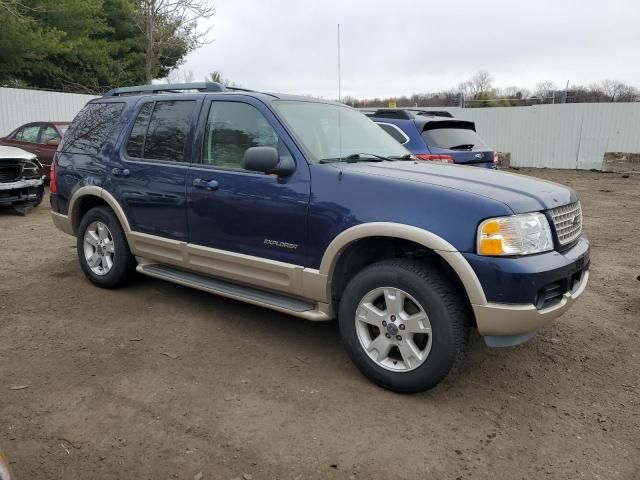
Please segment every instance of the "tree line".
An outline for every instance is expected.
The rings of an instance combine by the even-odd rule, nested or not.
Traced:
[[[37,88],[82,93],[100,93],[118,86],[151,83],[152,79],[165,77],[180,64],[188,53],[209,40],[208,31],[201,26],[201,20],[209,18],[215,13],[211,0],[0,0],[0,86]]]
[[[501,87],[495,87],[493,78],[489,72],[481,70],[467,80],[460,83],[457,87],[444,91],[428,93],[419,93],[407,96],[376,98],[359,98],[348,96],[342,98],[343,103],[356,107],[387,107],[390,102],[395,102],[398,107],[437,107],[456,106],[475,107],[518,106],[527,106],[540,104],[563,103],[627,102],[640,101],[640,90],[623,82],[612,80],[606,80],[586,86],[580,85],[567,85],[563,89],[551,80],[538,82],[533,91],[515,86]]]

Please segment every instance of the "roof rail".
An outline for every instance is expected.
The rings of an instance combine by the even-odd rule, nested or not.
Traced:
[[[164,93],[178,93],[179,91],[190,90],[196,90],[202,92],[222,92],[227,90],[227,88],[219,83],[211,82],[196,82],[194,83],[166,84],[144,85],[118,88],[110,90],[102,96],[107,97],[128,95],[147,94]]]

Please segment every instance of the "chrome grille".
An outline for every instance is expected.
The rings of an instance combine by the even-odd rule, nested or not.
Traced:
[[[580,202],[577,202],[567,205],[550,209],[549,212],[553,220],[556,233],[560,245],[565,245],[573,241],[579,237],[582,231],[582,214]]]

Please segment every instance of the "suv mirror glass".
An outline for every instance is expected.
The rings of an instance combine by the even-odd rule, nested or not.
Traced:
[[[283,176],[292,174],[295,169],[294,161],[288,156],[280,157],[277,149],[272,147],[263,146],[261,147],[252,147],[247,149],[244,154],[242,165],[245,170],[263,172],[269,174],[275,174]]]

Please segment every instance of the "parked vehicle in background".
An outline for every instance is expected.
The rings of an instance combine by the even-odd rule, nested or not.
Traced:
[[[26,213],[41,203],[44,195],[44,178],[42,166],[34,154],[15,147],[0,146],[0,206],[11,206],[20,213]]]
[[[465,353],[469,329],[476,327],[489,346],[512,346],[530,339],[538,329],[566,311],[585,290],[589,276],[589,243],[583,234],[580,201],[571,188],[516,174],[419,161],[359,111],[341,104],[304,97],[233,90],[220,84],[203,84],[139,86],[118,89],[88,103],[72,123],[53,161],[50,191],[52,219],[57,228],[75,237],[79,263],[86,277],[98,287],[113,288],[124,285],[135,272],[269,308],[315,322],[337,318],[343,342],[353,362],[373,382],[400,393],[422,391],[438,384]]]
[[[48,181],[50,173],[50,166],[55,152],[70,122],[55,122],[35,122],[26,124],[16,129],[4,138],[0,138],[0,145],[12,146],[20,148],[36,155],[42,165],[46,181]]]
[[[497,168],[497,153],[483,141],[476,131],[474,122],[454,118],[449,112],[432,110],[379,108],[381,109],[359,109],[364,113],[395,139],[409,150],[420,160],[445,162],[489,168]]]

